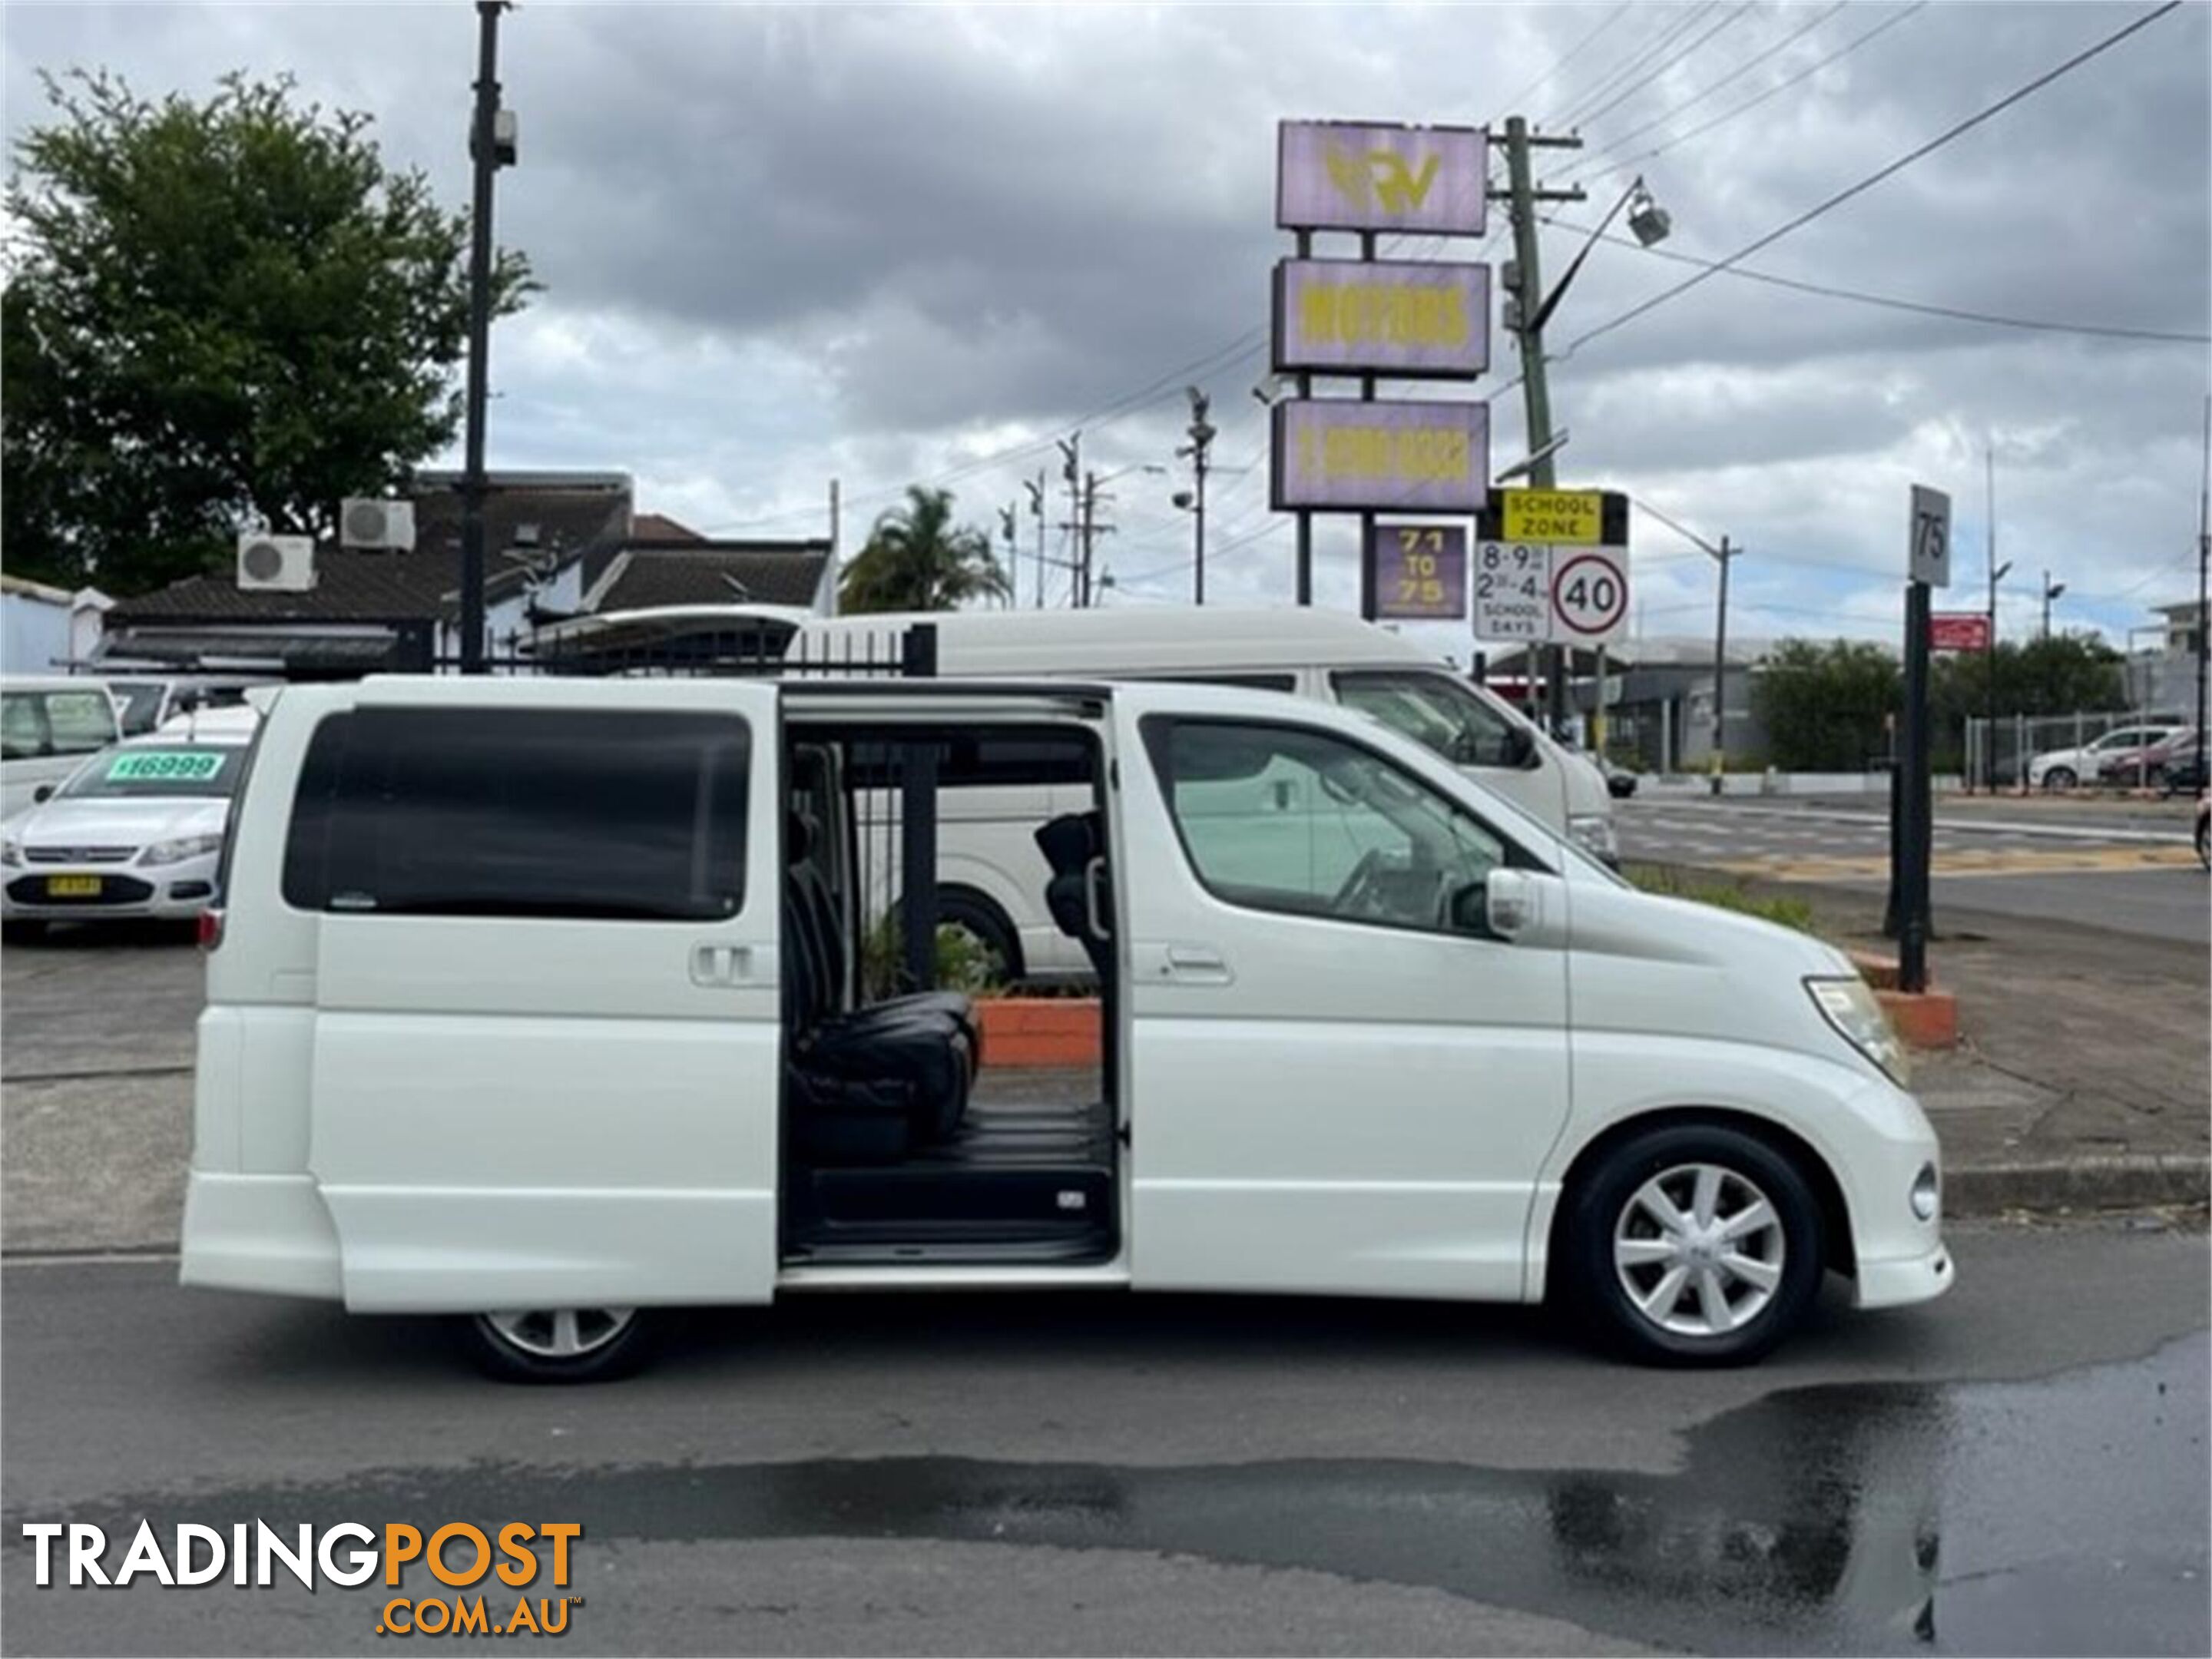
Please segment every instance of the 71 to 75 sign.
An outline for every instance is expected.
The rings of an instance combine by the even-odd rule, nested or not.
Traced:
[[[1525,641],[1595,647],[1620,638],[1627,614],[1628,586],[1626,548],[1485,540],[1479,546],[1474,577],[1473,634],[1480,639]]]

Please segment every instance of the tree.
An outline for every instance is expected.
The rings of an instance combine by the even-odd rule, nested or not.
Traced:
[[[1949,653],[1935,659],[1930,683],[1931,720],[1937,732],[1962,734],[1966,718],[1980,719],[1990,710],[1990,684],[1994,678],[1996,714],[2000,717],[2050,715],[2120,709],[2128,706],[2122,656],[2093,635],[2060,634],[2020,642],[2000,640],[1993,653],[1978,652]]]
[[[1857,771],[1888,749],[1886,718],[1901,707],[1900,672],[1897,662],[1880,647],[1865,641],[1813,641],[1796,639],[1781,641],[1754,680],[1754,701],[1767,732],[1769,759],[1784,770]]]
[[[886,509],[876,520],[866,546],[845,568],[841,579],[840,607],[848,613],[950,610],[976,598],[1006,600],[1012,593],[1007,576],[993,553],[988,533],[974,526],[955,526],[951,520],[952,491],[911,485],[904,506]]]
[[[290,79],[254,83],[234,73],[204,101],[139,99],[118,76],[80,71],[43,82],[58,118],[20,139],[5,197],[15,234],[0,326],[8,406],[0,434],[0,510],[9,568],[71,586],[89,580],[125,595],[216,565],[240,528],[327,534],[342,496],[380,492],[451,441],[461,411],[453,370],[466,352],[468,220],[439,207],[420,171],[388,172],[368,135],[368,114],[295,105]],[[522,256],[501,252],[494,276],[495,313],[516,311],[536,286]]]

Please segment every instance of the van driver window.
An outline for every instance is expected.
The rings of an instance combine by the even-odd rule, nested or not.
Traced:
[[[1338,702],[1373,717],[1459,766],[1512,767],[1522,763],[1513,722],[1449,675],[1433,672],[1340,672],[1333,676]]]
[[[1223,721],[1147,721],[1146,741],[1191,863],[1207,890],[1231,903],[1298,915],[1449,932],[1453,896],[1505,860],[1504,844],[1453,803],[1362,747],[1310,729]]]

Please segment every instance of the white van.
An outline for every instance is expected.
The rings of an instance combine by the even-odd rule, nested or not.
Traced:
[[[1618,863],[1612,799],[1602,774],[1589,761],[1558,744],[1504,702],[1398,635],[1344,613],[1313,609],[1140,609],[884,614],[805,621],[787,650],[787,661],[897,660],[901,637],[915,623],[936,626],[938,673],[954,678],[1172,680],[1271,690],[1349,706],[1420,742],[1609,866]],[[965,927],[1004,962],[1010,977],[1050,981],[1084,972],[1086,964],[1038,907],[1036,894],[1044,871],[1029,837],[1034,823],[1048,814],[1028,798],[977,799],[945,822],[939,848],[939,918]]]
[[[103,681],[64,676],[9,676],[0,679],[0,820],[9,819],[34,804],[41,788],[51,790],[67,780],[88,757],[116,744],[120,729],[118,710],[108,688]]]
[[[764,1303],[788,1292],[840,1289],[1195,1290],[1534,1302],[1556,1291],[1636,1355],[1684,1364],[1747,1361],[1783,1337],[1833,1269],[1867,1308],[1921,1301],[1948,1289],[1936,1137],[1901,1079],[1901,1054],[1872,994],[1836,950],[1760,921],[1639,892],[1425,747],[1326,702],[1200,685],[392,678],[289,690],[270,710],[234,817],[201,1018],[182,1281],[332,1299],[361,1312],[454,1313],[501,1375],[577,1380],[636,1364],[653,1306]],[[860,1006],[855,808],[904,750],[930,753],[945,798],[970,787],[1070,787],[1081,803],[1036,831],[1051,875],[1040,899],[1099,973],[1103,1048],[1094,1089],[1048,1088],[1018,1071],[976,1079],[978,1010],[963,996],[925,993]]]

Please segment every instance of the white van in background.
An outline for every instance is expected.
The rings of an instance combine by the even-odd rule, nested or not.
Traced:
[[[64,676],[8,676],[0,680],[0,819],[9,818],[33,805],[40,787],[56,787],[69,778],[88,757],[117,743],[120,731],[117,707],[105,681]]]
[[[1618,864],[1613,803],[1601,771],[1462,673],[1393,632],[1344,613],[1314,609],[1142,609],[882,614],[804,621],[787,648],[787,661],[896,660],[905,630],[924,622],[938,629],[937,672],[945,678],[1157,680],[1269,690],[1355,708],[1422,744],[1603,862]],[[972,933],[1018,977],[1054,978],[1087,973],[1089,965],[1038,901],[1047,873],[1030,831],[1061,810],[1057,802],[998,800],[1006,791],[978,792],[943,814],[939,846],[939,916]]]

